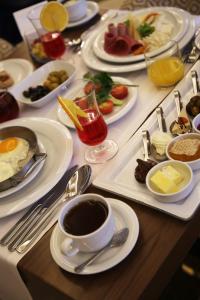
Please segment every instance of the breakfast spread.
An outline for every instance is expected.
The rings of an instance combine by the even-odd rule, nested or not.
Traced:
[[[135,174],[134,172],[135,178],[136,180],[141,183],[145,183],[146,177],[151,168],[153,167],[158,163],[154,161],[149,159],[146,161],[141,159],[137,159],[137,163],[138,163],[137,167],[135,169]]]
[[[191,130],[191,126],[190,121],[187,115],[185,108],[183,108],[180,113],[177,120],[174,123],[171,129],[171,133],[175,135],[183,134],[189,132]]]
[[[152,12],[142,17],[136,17],[129,15],[127,19],[123,22],[116,24],[109,24],[104,36],[104,51],[112,55],[125,56],[130,54],[137,55],[141,54],[158,49],[169,41],[172,35],[173,29],[173,25],[167,20],[166,16],[156,12]]]
[[[193,96],[190,100],[186,106],[187,113],[192,117],[194,117],[200,113],[200,98],[197,94],[196,96]]]
[[[25,139],[17,137],[10,137],[0,141],[0,182],[1,182],[11,177],[15,174],[20,170],[20,162],[26,158],[28,154],[29,148],[29,144]]]
[[[173,143],[173,144],[169,149],[169,154],[172,158],[173,159],[182,161],[186,162],[188,161],[192,161],[200,158],[200,139],[194,138],[186,138],[178,140],[177,141]]]
[[[165,154],[167,145],[172,139],[171,135],[165,132],[157,131],[155,131],[152,135],[151,139],[151,143],[155,148],[156,152],[160,155],[164,155]]]
[[[180,188],[179,185],[183,178],[182,174],[175,168],[169,165],[167,166],[165,166],[159,170],[156,171],[150,179],[150,181],[153,187],[156,190],[164,194],[168,194],[178,192]]]
[[[0,71],[0,88],[5,89],[3,88],[7,88],[13,85],[14,83],[13,79],[12,78],[9,73],[4,70]]]
[[[50,92],[56,88],[61,84],[68,79],[68,75],[66,71],[65,70],[62,70],[58,71],[54,71],[50,72],[47,78],[43,83],[43,85],[39,85],[35,87],[29,87],[27,91],[26,89],[23,93],[23,96],[32,100],[30,101],[36,101],[47,95]]]

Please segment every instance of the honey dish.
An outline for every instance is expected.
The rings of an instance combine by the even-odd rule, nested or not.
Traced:
[[[188,133],[183,135],[175,138],[168,144],[166,152],[168,158],[173,160],[186,162],[193,170],[199,169],[200,167],[200,135],[197,133]]]
[[[27,173],[32,167],[36,161],[36,157],[39,153],[39,149],[38,145],[37,138],[34,132],[28,128],[20,126],[12,126],[0,129],[0,191],[3,191],[15,186],[21,182]]]
[[[185,199],[191,192],[193,188],[193,174],[192,170],[189,165],[183,162],[179,161],[172,160],[170,161],[166,161],[158,164],[151,169],[147,175],[146,180],[146,184],[149,191],[155,195],[155,197],[158,201],[170,203],[171,202],[176,202]]]

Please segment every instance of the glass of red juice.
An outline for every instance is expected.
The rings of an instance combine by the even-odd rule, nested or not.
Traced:
[[[4,122],[18,117],[19,113],[19,107],[15,98],[9,93],[5,91],[0,91],[0,123],[2,123]]]
[[[85,158],[87,162],[92,163],[103,163],[108,160],[115,156],[118,150],[117,144],[112,140],[106,139],[108,131],[107,125],[104,119],[99,110],[94,90],[90,94],[79,98],[75,100],[75,103],[87,114],[83,117],[78,116],[78,119],[82,127],[76,127],[77,132],[80,139],[83,143],[89,146],[85,152]]]
[[[36,32],[38,37],[40,40],[44,48],[44,50],[47,56],[52,59],[57,59],[61,57],[64,53],[66,49],[65,43],[63,38],[61,32],[57,31],[53,32],[48,32],[41,26],[40,19],[40,13],[44,4],[41,4],[32,9],[28,14],[28,18]]]

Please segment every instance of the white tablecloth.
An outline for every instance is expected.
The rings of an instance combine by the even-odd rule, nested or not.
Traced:
[[[120,148],[130,137],[137,129],[148,115],[161,101],[168,93],[170,89],[157,89],[147,78],[145,69],[144,70],[126,74],[121,76],[128,78],[134,83],[140,85],[137,103],[126,116],[109,126],[109,137],[116,141]],[[16,266],[23,255],[16,253],[10,253],[6,247],[0,247],[0,268],[1,272],[0,287],[0,300],[29,300],[31,297],[18,272]],[[33,116],[49,118],[57,120],[57,103],[53,101],[44,107],[39,109],[34,109],[27,106],[21,107],[21,112],[20,117],[28,117]],[[74,153],[71,165],[77,164],[81,165],[85,163],[84,158],[84,145],[79,140],[74,130],[71,131],[74,143]],[[10,227],[17,222],[17,221],[25,212],[24,211],[0,220],[0,236],[7,232]],[[84,63],[79,55],[75,57],[66,55],[66,59],[75,65],[78,71],[79,78],[88,70]],[[93,173],[93,179],[103,167],[103,165],[92,165]],[[42,234],[41,236],[50,228],[55,220],[53,220]],[[17,14],[21,17],[20,13]],[[20,22],[18,18],[18,23]]]

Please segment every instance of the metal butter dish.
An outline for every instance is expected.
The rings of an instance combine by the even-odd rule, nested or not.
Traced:
[[[28,141],[28,149],[24,159],[18,159],[17,164],[18,168],[16,173],[10,177],[2,181],[0,181],[0,192],[8,189],[17,185],[23,181],[46,157],[48,155],[45,153],[40,153],[36,135],[35,134],[31,129],[25,127],[19,126],[14,126],[10,127],[7,127],[0,130],[0,143],[6,139],[11,138],[17,138],[25,140],[26,145]],[[17,154],[18,158],[20,158],[21,149],[18,149],[18,153]],[[3,152],[0,151],[0,159]],[[5,152],[3,153],[9,153],[9,151]],[[12,160],[13,162],[13,158],[12,156]],[[10,153],[12,152],[11,150]],[[1,163],[1,158],[0,161]]]

